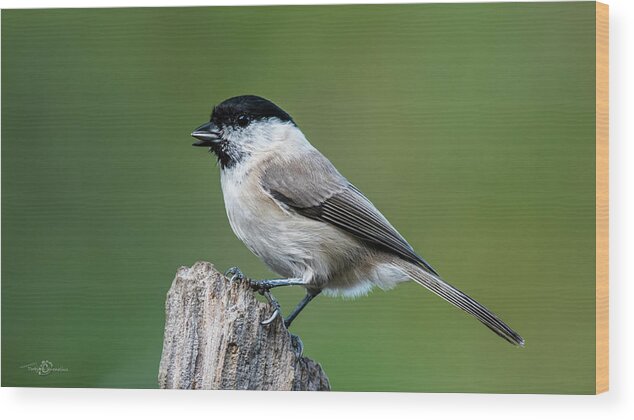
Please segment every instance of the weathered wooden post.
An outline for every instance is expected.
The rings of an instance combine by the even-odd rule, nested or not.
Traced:
[[[160,388],[195,389],[279,390],[330,390],[328,378],[319,364],[298,354],[297,344],[279,318],[269,325],[263,326],[259,323],[268,318],[272,310],[268,304],[258,301],[247,281],[230,281],[207,262],[198,262],[191,267],[181,267],[178,271],[166,299],[166,318],[163,348],[158,377]]]

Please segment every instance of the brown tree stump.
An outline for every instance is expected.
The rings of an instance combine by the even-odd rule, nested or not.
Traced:
[[[191,267],[180,267],[167,295],[164,340],[158,378],[160,388],[196,389],[277,390],[330,390],[328,378],[319,364],[298,354],[297,342],[288,331],[279,317],[270,325],[262,326],[260,322],[267,319],[273,311],[271,305],[257,300],[254,292],[246,280],[230,281],[207,262],[198,262]]]

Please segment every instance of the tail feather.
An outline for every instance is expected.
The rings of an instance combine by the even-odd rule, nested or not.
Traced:
[[[447,283],[435,275],[428,272],[422,268],[409,263],[403,263],[407,265],[404,269],[408,276],[412,279],[437,295],[473,316],[499,336],[512,344],[524,347],[524,339],[516,332],[485,307],[461,291]]]

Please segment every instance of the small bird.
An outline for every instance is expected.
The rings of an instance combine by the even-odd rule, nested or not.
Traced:
[[[272,270],[284,278],[258,281],[250,283],[277,306],[272,317],[264,323],[271,323],[280,312],[279,307],[270,294],[271,287],[298,285],[306,289],[306,295],[284,322],[287,327],[312,299],[323,292],[327,295],[353,297],[365,294],[375,286],[387,290],[404,281],[412,280],[476,318],[498,335],[514,345],[524,346],[524,339],[485,307],[443,280],[435,269],[419,255],[367,198],[337,170],[329,160],[311,145],[291,116],[269,100],[253,95],[231,97],[214,107],[209,122],[199,126],[191,135],[198,140],[193,146],[206,147],[216,155],[221,171],[221,183],[226,211],[232,230],[243,243]],[[238,268],[228,271],[235,277],[243,277]]]

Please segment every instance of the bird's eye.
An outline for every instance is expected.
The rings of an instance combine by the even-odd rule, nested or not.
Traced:
[[[250,120],[248,116],[246,115],[240,115],[237,120],[238,125],[241,127],[245,127],[249,124]]]

